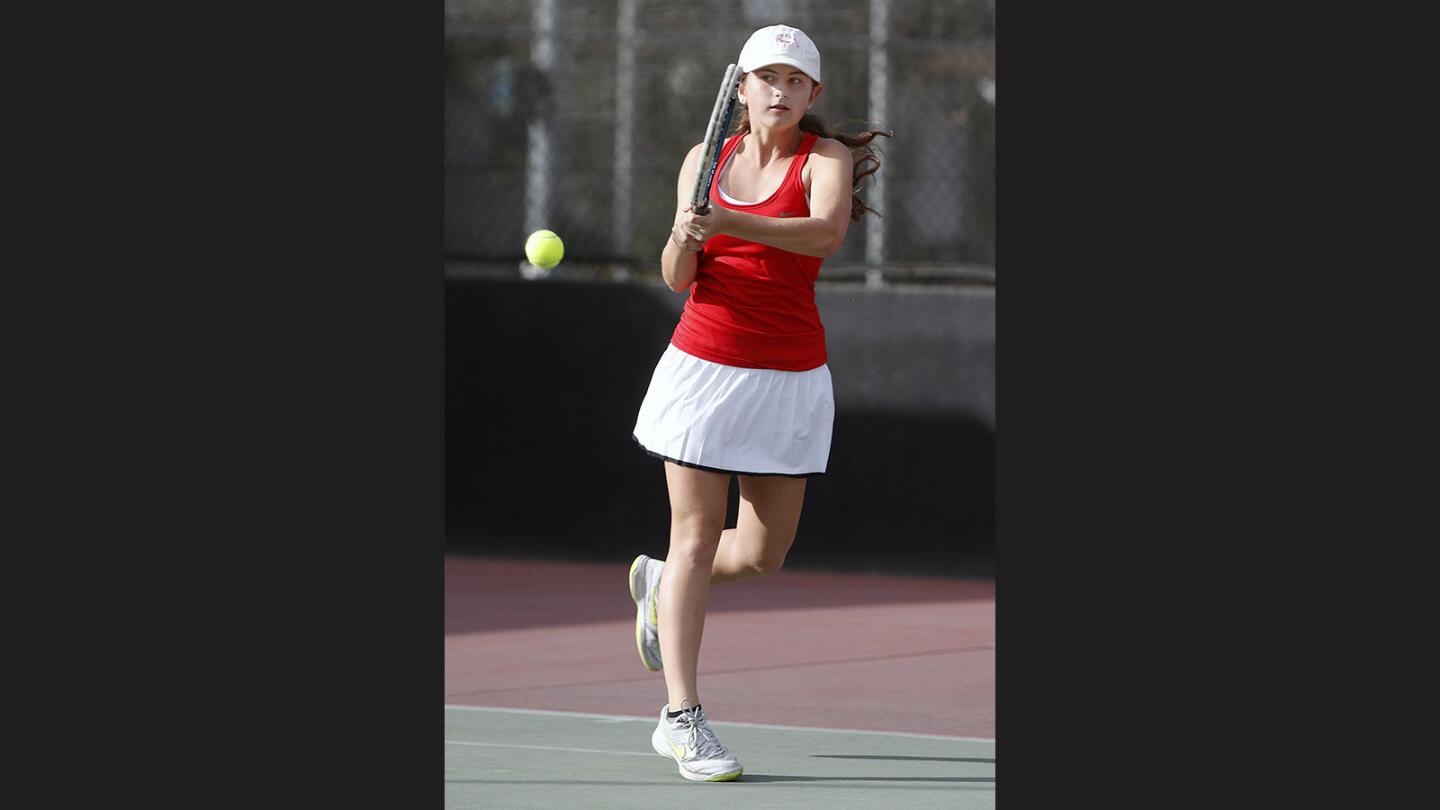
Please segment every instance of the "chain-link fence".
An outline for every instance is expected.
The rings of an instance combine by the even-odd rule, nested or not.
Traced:
[[[821,51],[826,89],[814,109],[833,129],[892,129],[893,139],[879,138],[883,166],[859,193],[884,215],[853,222],[843,250],[826,262],[824,277],[851,270],[958,278],[993,272],[995,253],[995,0],[753,0],[677,3],[666,0],[446,0],[445,249],[449,260],[519,263],[527,233],[545,227],[563,236],[567,263],[603,263],[640,268],[656,266],[674,216],[676,176],[687,151],[702,138],[720,76],[753,30],[781,22],[808,32]]]

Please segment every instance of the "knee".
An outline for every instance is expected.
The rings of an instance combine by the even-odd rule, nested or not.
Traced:
[[[766,575],[775,573],[781,569],[785,560],[785,554],[762,554],[755,555],[747,564],[756,575]]]
[[[708,565],[712,563],[718,547],[721,531],[717,528],[712,531],[709,527],[678,527],[672,530],[669,551],[666,558],[666,565],[677,562],[683,565],[692,563]]]

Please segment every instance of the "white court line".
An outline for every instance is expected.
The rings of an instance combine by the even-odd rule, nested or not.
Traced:
[[[914,733],[851,729],[823,728],[727,721],[711,721],[712,726],[733,726],[775,730],[875,735],[938,740],[959,742],[996,743],[995,738],[920,734]],[[655,718],[547,710],[455,705],[446,703],[444,708],[465,711],[485,711],[518,714],[589,718],[613,722],[636,721],[657,722],[658,712]]]
[[[508,744],[462,741],[454,740],[445,740],[446,744],[473,746],[502,747],[513,748],[533,749],[602,754],[642,756],[649,757],[658,756],[653,753],[630,752],[561,747],[544,746],[520,744]]]

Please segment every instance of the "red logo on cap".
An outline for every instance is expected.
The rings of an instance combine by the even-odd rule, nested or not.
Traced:
[[[776,33],[775,39],[777,44],[787,46],[794,44],[794,37],[792,32],[786,31]]]

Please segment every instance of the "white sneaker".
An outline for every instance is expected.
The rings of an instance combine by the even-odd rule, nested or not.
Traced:
[[[668,705],[661,709],[659,723],[652,735],[652,746],[656,752],[677,761],[680,775],[690,781],[733,781],[742,775],[743,769],[741,765],[718,739],[710,728],[701,708],[697,707],[686,710],[673,720],[668,718]]]
[[[650,671],[662,670],[662,662],[658,632],[658,588],[664,563],[642,554],[635,558],[629,571],[629,590],[637,609],[635,634],[637,647],[643,664]]]

